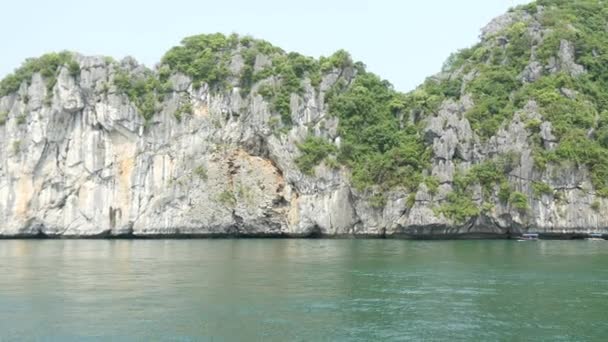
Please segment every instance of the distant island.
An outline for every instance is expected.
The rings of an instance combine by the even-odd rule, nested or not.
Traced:
[[[508,237],[528,233],[567,238],[608,231],[608,3],[604,1],[541,0],[515,8],[483,27],[479,44],[454,53],[439,72],[410,93],[400,93],[341,49],[330,57],[311,58],[247,36],[215,34],[192,36],[167,52],[153,71],[130,58],[88,57],[72,52],[52,53],[26,60],[20,68],[0,82],[0,198],[0,237],[346,237],[461,238]]]

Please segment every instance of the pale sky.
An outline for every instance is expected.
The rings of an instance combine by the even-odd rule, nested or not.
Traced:
[[[0,20],[0,39],[3,43],[0,67],[1,78],[19,66],[24,59],[51,51],[70,50],[89,55],[108,55],[118,59],[128,55],[151,67],[158,62],[164,53],[186,36],[214,32],[247,34],[269,41],[287,51],[295,51],[312,56],[328,55],[341,48],[348,50],[356,60],[364,62],[370,70],[391,81],[398,90],[406,91],[414,88],[427,77],[439,71],[443,62],[453,51],[473,45],[478,39],[479,31],[485,24],[511,7],[530,0],[311,0],[299,1],[277,0],[157,0],[139,1],[117,0],[92,1],[76,0],[6,0],[2,5]]]

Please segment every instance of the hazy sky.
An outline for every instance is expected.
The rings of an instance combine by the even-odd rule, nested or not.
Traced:
[[[441,68],[443,61],[455,50],[472,45],[477,41],[480,29],[490,20],[515,5],[530,2],[525,0],[305,0],[298,1],[278,0],[203,0],[139,1],[117,0],[92,1],[74,0],[22,0],[4,2],[0,19],[0,39],[3,43],[3,50],[0,56],[0,78],[18,67],[26,57],[37,56],[49,51],[72,50],[87,54],[109,55],[119,59],[129,54],[149,66],[153,66],[169,48],[177,44],[184,36],[215,32],[249,34],[266,40],[288,51],[295,51],[312,56],[328,55],[340,48],[348,50],[356,60],[364,62],[370,70],[389,80],[400,90],[410,90]]]

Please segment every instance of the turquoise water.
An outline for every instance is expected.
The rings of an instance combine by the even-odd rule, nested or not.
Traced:
[[[276,341],[470,340],[544,340],[549,341],[606,340],[608,335],[608,242],[566,241],[515,242],[509,241],[464,241],[424,242],[389,240],[5,240],[0,242],[0,340],[91,340]]]

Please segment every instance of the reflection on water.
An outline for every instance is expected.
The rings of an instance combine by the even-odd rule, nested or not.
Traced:
[[[423,242],[382,240],[82,240],[4,240],[0,245],[0,339],[76,340],[83,337],[101,337],[105,339],[262,340],[310,340],[497,339],[513,339],[519,336],[552,340],[601,339],[608,330],[603,318],[608,310],[608,290],[607,243],[544,241],[537,242],[481,241]]]

